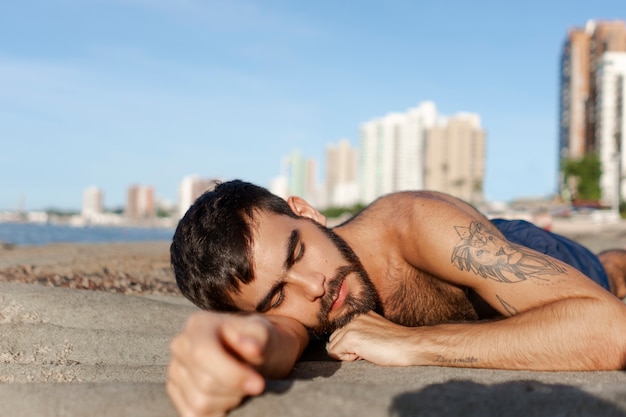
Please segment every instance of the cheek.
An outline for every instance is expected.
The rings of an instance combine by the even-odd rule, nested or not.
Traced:
[[[319,305],[309,302],[305,303],[295,303],[290,303],[289,307],[284,309],[281,314],[296,320],[302,324],[307,327],[314,327],[318,324],[317,313],[318,315]]]

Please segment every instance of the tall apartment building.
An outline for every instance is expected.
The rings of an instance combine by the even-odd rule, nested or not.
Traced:
[[[350,143],[348,139],[341,139],[338,144],[332,144],[327,147],[326,152],[326,175],[325,179],[326,205],[329,207],[347,207],[355,205],[359,200],[358,171],[358,152]]]
[[[602,196],[601,202],[605,205],[618,208],[621,201],[626,194],[626,181],[622,181],[626,176],[626,156],[623,141],[626,130],[626,120],[624,106],[624,99],[626,95],[626,52],[606,52],[597,60],[596,75],[596,98],[595,109],[596,113],[595,126],[597,146],[602,168],[602,175],[600,179],[600,185]]]
[[[99,188],[95,186],[90,186],[85,189],[83,193],[82,216],[85,218],[90,219],[94,217],[103,213],[103,206],[104,202],[103,191]]]
[[[315,206],[322,206],[324,202],[320,197],[320,193],[317,182],[317,165],[315,159],[305,157],[296,149],[292,154],[282,159],[282,168],[283,176],[287,182],[287,194],[301,197],[308,201]]]
[[[362,203],[368,203],[382,195],[397,191],[427,189],[446,192],[475,204],[481,204],[484,198],[485,134],[480,125],[480,117],[476,114],[464,113],[448,118],[439,115],[433,102],[424,102],[417,107],[409,110],[405,113],[393,113],[379,119],[375,119],[362,125],[361,130],[360,190]]]
[[[559,143],[559,171],[562,172],[562,162],[566,159],[580,159],[586,154],[592,152],[601,152],[599,115],[602,98],[602,84],[599,79],[602,66],[601,59],[606,52],[626,52],[626,26],[624,21],[599,21],[589,20],[584,28],[574,28],[569,30],[566,40],[563,45],[561,59],[560,104]],[[561,179],[559,186],[562,190],[564,185]]]
[[[125,205],[124,216],[135,219],[155,217],[156,213],[155,206],[154,190],[152,186],[134,185],[128,188],[127,192],[126,207]]]
[[[360,200],[366,204],[385,194],[403,190],[420,189],[424,187],[424,155],[425,133],[427,129],[435,125],[438,116],[435,104],[431,102],[424,102],[417,107],[410,109],[404,113],[392,113],[380,118],[369,121],[363,124],[360,129],[361,143],[360,176]]]
[[[436,125],[428,129],[426,133],[425,154],[425,174],[424,189],[444,192],[455,196],[473,204],[478,205],[484,202],[484,194],[483,190],[485,165],[485,134],[480,124],[480,118],[477,114],[461,113],[449,118],[441,118]]]
[[[179,188],[179,216],[182,218],[189,208],[195,201],[199,197],[205,192],[208,191],[213,190],[218,182],[218,180],[201,177],[197,175],[191,175],[183,178]]]

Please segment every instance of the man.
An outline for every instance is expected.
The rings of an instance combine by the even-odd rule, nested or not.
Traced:
[[[262,393],[265,378],[286,377],[312,337],[328,335],[327,352],[336,359],[350,361],[360,359],[387,366],[432,365],[486,368],[539,370],[594,370],[623,369],[626,364],[626,306],[608,290],[623,291],[624,276],[620,264],[626,257],[623,251],[613,251],[603,255],[610,278],[596,256],[568,239],[540,230],[525,222],[490,221],[472,207],[448,195],[428,191],[395,193],[382,197],[347,222],[331,230],[325,227],[326,219],[302,199],[293,196],[286,202],[264,189],[245,182],[231,180],[200,197],[180,221],[171,246],[172,263],[181,292],[201,308],[218,312],[202,312],[190,317],[186,329],[172,341],[167,392],[182,416],[223,415],[248,396]]]

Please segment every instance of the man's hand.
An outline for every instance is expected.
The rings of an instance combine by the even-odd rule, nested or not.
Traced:
[[[174,338],[170,346],[172,355],[168,371],[167,393],[180,415],[185,417],[214,416],[223,416],[230,410],[240,404],[245,396],[262,394],[265,384],[264,379],[255,368],[263,365],[266,359],[266,348],[270,343],[272,327],[269,321],[260,316],[245,316],[204,312],[199,312],[190,317],[184,330]]]
[[[332,333],[327,346],[327,350],[330,356],[336,359],[344,361],[351,361],[363,359],[378,365],[389,366],[402,366],[413,365],[409,361],[407,354],[410,350],[410,346],[404,346],[403,342],[409,340],[410,329],[396,324],[373,312],[358,316],[346,325]]]

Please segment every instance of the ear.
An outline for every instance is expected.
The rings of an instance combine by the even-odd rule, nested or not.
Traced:
[[[309,218],[322,225],[325,226],[327,225],[327,218],[323,215],[306,201],[300,197],[294,196],[288,198],[287,202],[293,212],[299,216],[305,217]]]

